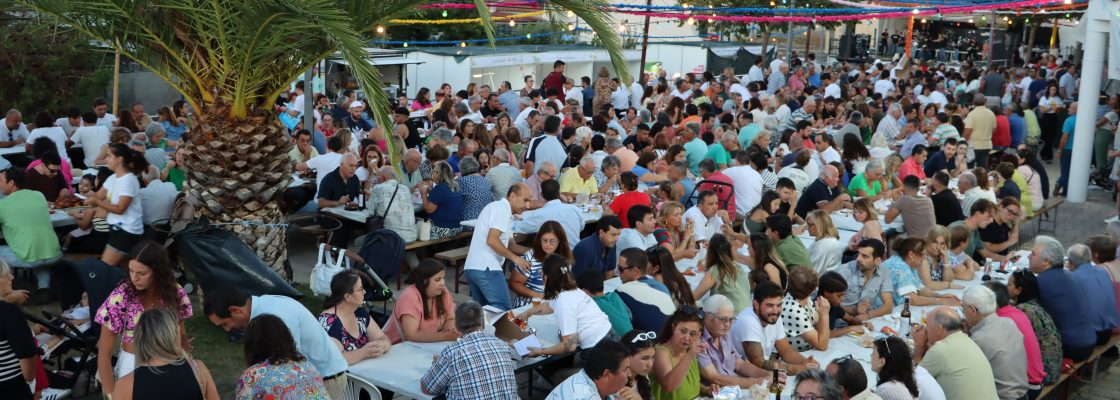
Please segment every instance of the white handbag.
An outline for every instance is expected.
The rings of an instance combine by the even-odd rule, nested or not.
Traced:
[[[343,250],[338,253],[337,259],[332,261],[331,252],[326,250],[326,244],[322,242],[319,246],[319,252],[316,263],[311,273],[310,282],[312,291],[317,295],[327,296],[331,294],[331,281],[335,275],[346,270],[350,269],[350,261]]]

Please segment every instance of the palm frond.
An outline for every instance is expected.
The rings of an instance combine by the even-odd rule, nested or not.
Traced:
[[[494,33],[494,28],[492,22],[491,15],[485,0],[474,0],[475,5],[481,20],[481,24],[491,46],[493,46],[495,42]]]

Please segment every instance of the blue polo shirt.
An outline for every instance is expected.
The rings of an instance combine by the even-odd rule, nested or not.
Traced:
[[[1078,286],[1086,301],[1088,320],[1094,332],[1108,331],[1120,324],[1120,317],[1117,312],[1115,294],[1113,288],[1112,281],[1108,272],[1087,262],[1068,274]]]
[[[1096,336],[1088,317],[1088,309],[1084,303],[1086,299],[1080,288],[1070,275],[1062,267],[1055,267],[1038,274],[1039,294],[1039,302],[1053,319],[1061,334],[1063,346],[1079,348],[1091,347],[1095,344]]]
[[[1063,151],[1071,151],[1072,149],[1074,139],[1076,120],[1076,115],[1071,115],[1063,122],[1062,132],[1069,135]]]
[[[605,248],[600,240],[598,230],[595,233],[579,241],[573,250],[573,276],[578,276],[584,271],[589,269],[599,271],[605,276],[607,272],[613,270],[617,265],[616,251],[614,247]]]

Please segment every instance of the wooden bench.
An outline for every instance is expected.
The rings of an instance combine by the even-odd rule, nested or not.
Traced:
[[[1042,224],[1046,222],[1050,223],[1050,228],[1046,230],[1053,233],[1056,226],[1059,206],[1065,202],[1065,196],[1054,196],[1047,200],[1039,210],[1038,209],[1029,220],[1036,220],[1036,224],[1035,235],[1042,231]]]
[[[461,262],[465,260],[470,247],[468,246],[443,251],[435,254],[434,257],[439,260],[446,261],[455,271],[455,292],[459,293],[461,283],[463,283],[462,278],[464,271]]]
[[[1102,355],[1109,350],[1120,345],[1120,334],[1114,333],[1111,338],[1105,345],[1097,346],[1088,358],[1080,362],[1075,363],[1069,372],[1061,375],[1058,380],[1052,384],[1043,387],[1037,398],[1041,399],[1058,389],[1061,385],[1065,384],[1065,390],[1062,397],[1067,398],[1069,393],[1070,385],[1068,380],[1078,372],[1083,366],[1090,365],[1090,378],[1085,382],[1092,382],[1095,378],[1099,360]]]

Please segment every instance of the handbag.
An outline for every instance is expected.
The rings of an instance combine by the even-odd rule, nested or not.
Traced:
[[[202,395],[202,400],[206,400],[207,390],[207,384],[204,377],[199,374],[196,363],[194,359],[188,358],[187,361],[199,385]]]
[[[331,252],[326,250],[326,244],[322,242],[319,246],[319,252],[316,263],[312,270],[310,282],[312,291],[317,295],[326,296],[331,294],[330,284],[334,276],[343,271],[350,269],[350,262],[344,251],[340,251],[336,259],[332,261]],[[345,261],[345,266],[342,265]]]
[[[395,200],[395,197],[399,190],[400,185],[399,182],[396,186],[384,213],[379,216],[375,213],[366,220],[366,232],[370,232],[384,228],[384,220],[390,210],[392,205]]]

